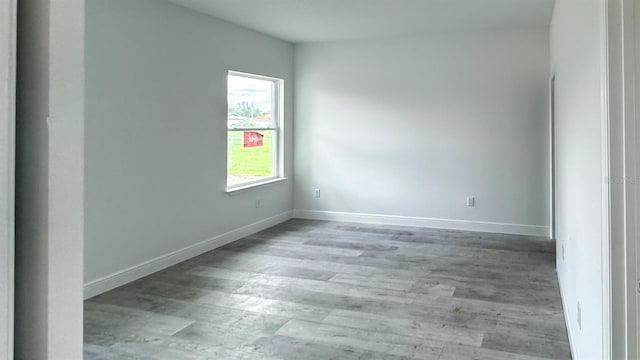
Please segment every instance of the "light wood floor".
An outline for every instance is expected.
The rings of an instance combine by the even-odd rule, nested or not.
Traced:
[[[440,230],[297,220],[292,220],[89,300],[85,302],[85,359],[358,359],[521,360],[571,359],[555,271],[554,243],[529,237]]]

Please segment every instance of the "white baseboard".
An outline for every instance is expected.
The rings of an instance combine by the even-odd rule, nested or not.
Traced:
[[[539,236],[548,237],[549,228],[545,226],[540,226],[500,223],[413,217],[371,214],[324,211],[302,210],[286,211],[280,214],[243,227],[145,262],[130,267],[84,284],[84,298],[87,299],[128,283],[204,253],[291,219],[296,218],[391,225],[474,231],[484,232]]]
[[[570,348],[571,356],[572,354],[572,359],[580,359],[577,356],[574,338],[573,335],[574,333],[570,314],[566,305],[564,289],[562,282],[560,278],[559,273],[556,272],[558,276],[558,279],[561,297],[561,301],[563,308],[564,315],[568,336]]]
[[[266,229],[288,220],[292,218],[292,211],[288,211],[283,213],[217,236],[201,242],[128,268],[89,282],[84,285],[84,298],[87,299],[151,274],[232,242]]]
[[[304,210],[293,210],[293,218],[349,222],[404,226],[410,226],[430,228],[458,230],[495,233],[549,237],[549,227],[545,226],[515,224],[460,220],[428,218],[388,215],[357,213],[326,211]]]

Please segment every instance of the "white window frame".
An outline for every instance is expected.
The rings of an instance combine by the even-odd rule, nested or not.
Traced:
[[[284,173],[284,135],[283,131],[284,123],[284,80],[279,78],[229,70],[228,75],[272,82],[274,84],[273,103],[273,127],[261,128],[229,128],[227,124],[227,144],[226,149],[228,162],[229,156],[229,146],[228,141],[230,132],[258,131],[274,131],[274,137],[272,141],[272,170],[273,176],[267,178],[230,185],[228,182],[228,165],[227,168],[227,180],[226,191],[229,193],[261,186],[285,180]],[[229,88],[227,79],[227,95]]]

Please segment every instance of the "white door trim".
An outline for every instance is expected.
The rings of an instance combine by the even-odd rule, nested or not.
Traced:
[[[611,230],[611,216],[612,212],[611,205],[611,167],[610,157],[612,153],[610,146],[611,126],[609,108],[610,95],[609,88],[609,0],[603,0],[601,10],[602,17],[601,22],[601,102],[602,106],[601,123],[601,166],[603,185],[601,203],[602,234],[601,257],[602,277],[601,281],[602,301],[602,360],[612,360],[611,348],[612,344],[611,327],[612,316],[611,299]]]
[[[627,256],[630,267],[627,282],[629,289],[627,297],[631,303],[632,311],[630,342],[629,350],[635,360],[640,358],[640,310],[640,301],[638,285],[640,280],[640,248],[637,237],[638,233],[637,228],[640,223],[640,204],[638,198],[638,175],[640,156],[638,142],[640,138],[640,128],[637,117],[640,112],[640,103],[637,99],[640,94],[640,47],[637,43],[640,39],[640,3],[636,0],[626,0],[623,11],[625,15],[624,24],[624,43],[626,55],[625,64],[625,88],[627,92],[625,98],[625,117],[633,123],[635,132],[630,135],[634,141],[633,153],[629,160],[634,164],[633,182],[634,192],[627,199],[634,212],[634,217],[630,222],[629,227],[633,229],[632,236],[627,237],[625,248],[632,253]]]
[[[48,181],[48,220],[47,329],[47,353],[50,359],[81,359],[83,347],[83,296],[84,202],[84,182],[85,62],[84,58],[85,32],[85,0],[49,0],[49,80],[49,111],[48,132],[49,136]]]
[[[14,224],[15,134],[15,75],[16,53],[16,0],[0,1],[0,359],[13,359],[14,277]]]
[[[555,97],[556,91],[556,82],[557,80],[555,70],[552,70],[549,82],[549,152],[549,202],[550,206],[549,219],[549,238],[552,240],[557,241],[557,216],[556,203],[557,193],[556,170],[556,104],[557,106]]]
[[[603,284],[604,324],[603,335],[605,339],[604,348],[607,359],[638,359],[636,313],[637,290],[636,277],[636,239],[638,219],[637,202],[638,137],[640,134],[636,125],[635,73],[636,61],[635,29],[634,22],[636,0],[604,0],[603,43],[603,114],[608,126],[603,128],[608,134],[603,133],[603,138],[607,137],[607,146],[602,148],[609,153],[602,159],[608,161],[607,172],[608,204],[609,217],[603,219],[609,227],[603,239]]]

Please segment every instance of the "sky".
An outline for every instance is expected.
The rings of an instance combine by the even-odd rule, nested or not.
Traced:
[[[273,83],[270,81],[230,75],[228,75],[228,103],[232,106],[243,101],[247,101],[250,105],[253,102],[258,109],[270,113],[272,105],[272,89]]]

